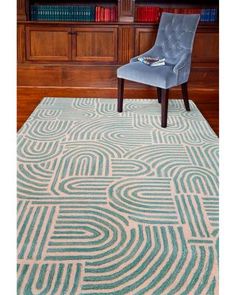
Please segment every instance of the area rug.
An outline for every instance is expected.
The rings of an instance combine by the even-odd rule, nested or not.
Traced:
[[[128,99],[124,100],[124,113],[116,113],[116,100],[110,99],[80,98],[44,98],[24,125],[18,134],[18,294],[158,294],[197,294],[218,294],[218,138],[191,100],[191,112],[185,111],[182,100],[169,100],[168,128],[164,129],[160,127],[160,105],[157,100],[144,99],[140,100]]]

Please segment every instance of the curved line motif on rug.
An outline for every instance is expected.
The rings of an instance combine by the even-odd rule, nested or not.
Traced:
[[[17,285],[19,294],[27,295],[34,294],[110,294],[114,295],[137,294],[175,295],[200,294],[218,295],[218,258],[219,234],[218,197],[218,139],[193,102],[190,102],[192,112],[186,112],[182,100],[169,100],[169,110],[168,127],[164,129],[160,127],[160,105],[157,100],[143,99],[129,99],[125,100],[123,113],[116,113],[116,100],[110,99],[80,98],[44,98],[18,133],[18,221],[18,262],[17,266],[18,278]]]

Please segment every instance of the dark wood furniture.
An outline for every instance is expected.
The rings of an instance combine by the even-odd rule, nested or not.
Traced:
[[[17,52],[18,64],[17,68],[18,114],[18,129],[23,124],[43,96],[102,97],[117,97],[116,69],[121,65],[128,62],[130,58],[143,52],[150,48],[154,42],[158,25],[154,23],[145,23],[135,22],[135,8],[138,3],[132,0],[117,0],[118,12],[118,22],[64,22],[30,21],[29,16],[29,0],[17,0],[18,15],[17,28]],[[198,28],[195,40],[192,58],[192,69],[189,82],[189,97],[197,103],[210,103],[218,107],[219,31],[218,23],[201,23]],[[127,97],[143,97],[156,98],[156,91],[150,87],[127,81],[125,95]],[[177,99],[180,93],[180,89],[174,89],[170,92],[169,96]],[[174,1],[169,0],[166,5],[175,6]],[[153,3],[158,1],[149,0]]]

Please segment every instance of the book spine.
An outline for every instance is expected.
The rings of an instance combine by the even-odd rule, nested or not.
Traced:
[[[39,20],[44,20],[44,9],[42,5],[40,5],[39,8]]]
[[[98,23],[99,19],[99,6],[96,6],[96,19],[95,19]]]
[[[92,12],[91,8],[93,7],[89,6],[91,7],[88,7],[88,21],[92,21]]]
[[[74,12],[75,16],[74,14],[75,21],[78,21],[79,19],[79,8],[77,4],[74,8]]]
[[[65,16],[64,20],[67,21],[69,20],[69,7],[67,6],[65,6],[64,13],[65,11]]]

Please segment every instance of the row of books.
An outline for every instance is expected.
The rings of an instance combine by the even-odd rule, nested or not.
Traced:
[[[117,21],[118,17],[117,12],[117,6],[108,7],[96,6],[95,11],[95,21],[99,21],[98,22],[102,21],[106,22]]]
[[[211,22],[216,22],[218,18],[218,9],[216,8],[212,8],[208,9],[203,9],[201,10],[201,14],[200,21]]]
[[[136,12],[136,21],[141,22],[158,22],[160,19],[162,12],[176,13],[185,14],[200,14],[200,21],[203,22],[216,22],[218,17],[218,12],[217,8],[202,9],[200,8],[163,8],[155,6],[138,6]]]
[[[117,6],[105,6],[83,5],[40,5],[36,4],[31,6],[31,20],[34,21],[102,21],[106,22],[117,21]],[[159,22],[162,12],[181,13],[187,14],[196,13],[201,14],[200,21],[205,22],[216,22],[218,17],[218,10],[215,8],[204,9],[192,8],[162,8],[155,6],[138,6],[136,12],[136,21],[141,22]]]
[[[150,6],[139,6],[141,7],[137,7],[136,14],[136,21],[141,22],[158,22],[160,19],[162,11],[160,7]]]
[[[31,20],[34,21],[117,21],[117,10],[116,6],[109,7],[105,7],[90,5],[31,5]]]

